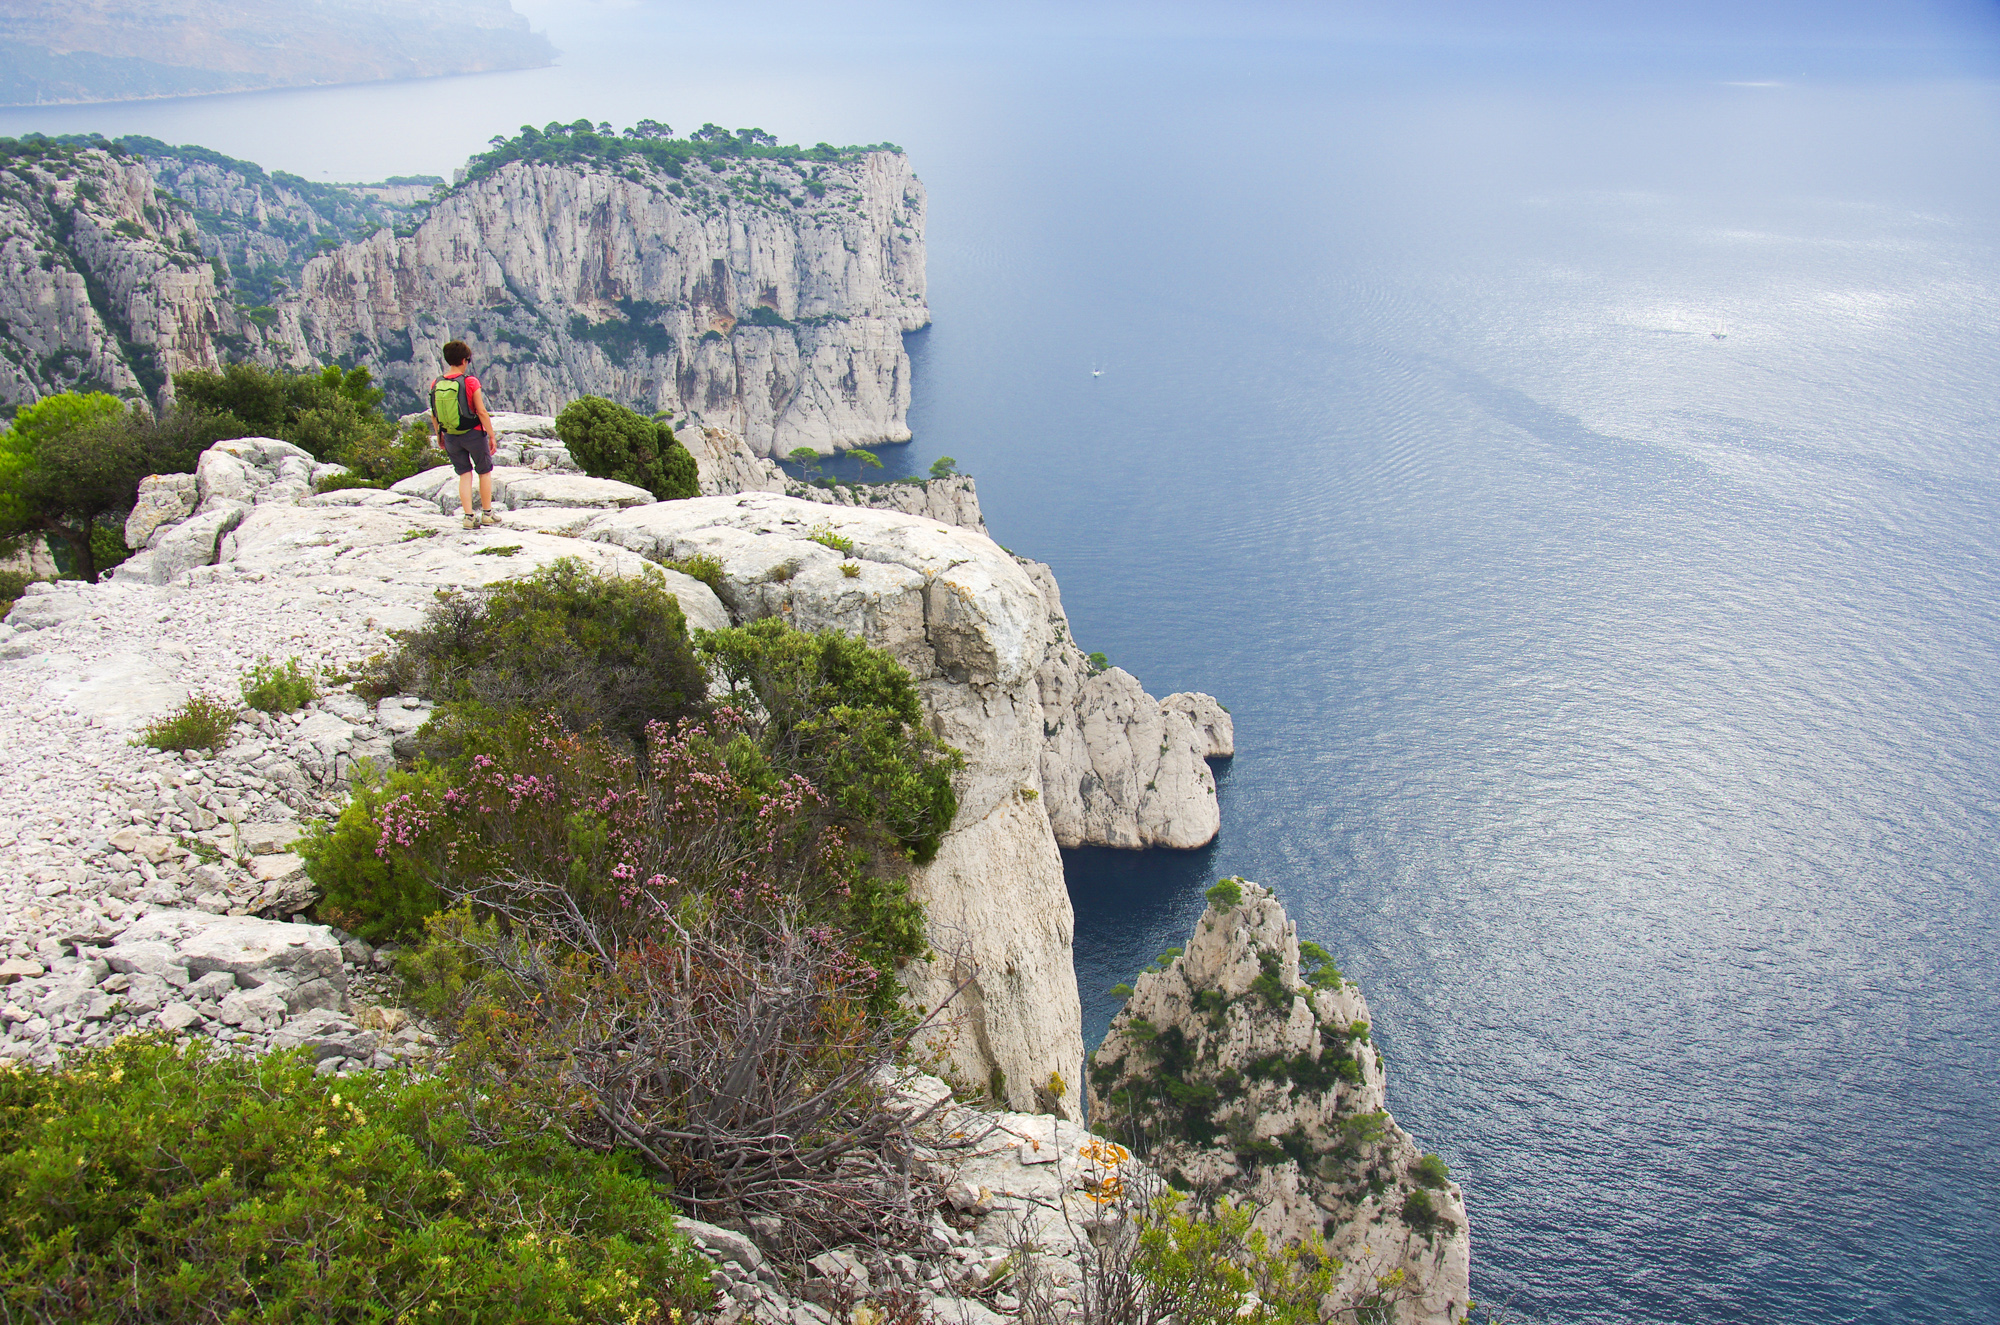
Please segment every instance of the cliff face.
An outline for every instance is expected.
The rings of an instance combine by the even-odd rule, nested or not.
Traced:
[[[1469,1240],[1462,1192],[1435,1160],[1427,1160],[1386,1110],[1384,1062],[1370,1040],[1368,1008],[1358,988],[1325,965],[1311,980],[1302,978],[1300,944],[1294,927],[1268,889],[1237,880],[1240,901],[1215,900],[1197,923],[1187,949],[1160,969],[1143,974],[1094,1057],[1089,1075],[1092,1119],[1121,1141],[1131,1137],[1152,1166],[1182,1184],[1255,1202],[1257,1225],[1275,1240],[1321,1237],[1344,1266],[1338,1284],[1343,1298],[1378,1293],[1399,1321],[1440,1325],[1464,1319],[1468,1299]]]
[[[496,402],[511,410],[548,413],[582,394],[601,395],[650,412],[686,413],[741,435],[755,453],[772,456],[806,444],[823,452],[909,438],[910,365],[900,335],[928,323],[924,286],[924,191],[902,154],[879,150],[854,161],[822,163],[722,159],[689,168],[681,180],[660,172],[513,163],[452,193],[407,237],[385,231],[308,263],[296,298],[280,306],[272,349],[296,359],[366,363],[399,399],[415,400],[436,370],[435,347],[456,336],[474,343],[482,377]]]
[[[216,366],[217,339],[234,328],[234,317],[217,293],[214,272],[202,254],[195,220],[190,210],[160,192],[145,165],[97,150],[41,157],[16,157],[0,164],[0,401],[16,406],[64,389],[102,390],[132,398],[155,398],[175,371]]]
[[[884,150],[841,162],[717,158],[674,177],[656,169],[510,164],[455,191],[410,230],[413,186],[352,189],[313,184],[204,151],[130,139],[138,157],[85,148],[16,155],[0,164],[0,317],[7,318],[0,399],[15,405],[70,387],[99,387],[164,403],[172,372],[238,359],[291,366],[364,363],[399,403],[417,405],[446,339],[469,339],[494,406],[543,414],[587,393],[729,431],[752,460],[808,445],[823,452],[909,438],[910,365],[901,334],[924,325],[924,191],[902,154]],[[738,489],[785,482],[744,470]]]

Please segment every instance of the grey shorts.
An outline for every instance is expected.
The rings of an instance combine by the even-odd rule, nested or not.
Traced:
[[[489,436],[482,428],[460,434],[443,434],[443,448],[455,472],[462,475],[471,472],[482,474],[490,473],[492,468],[492,449]]]

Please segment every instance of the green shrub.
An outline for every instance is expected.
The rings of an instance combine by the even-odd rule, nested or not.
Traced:
[[[320,1078],[302,1053],[212,1058],[186,1045],[131,1038],[50,1072],[0,1067],[0,1198],[10,1215],[0,1223],[0,1303],[8,1320],[346,1322],[425,1318],[514,1322],[662,1322],[708,1304],[706,1270],[674,1230],[672,1209],[626,1155],[598,1155],[526,1127],[509,1136],[473,1125],[482,1107],[448,1080],[386,1073]]]
[[[1090,674],[1095,675],[1108,670],[1111,664],[1107,655],[1099,650],[1088,654],[1087,658]]]
[[[663,563],[666,567],[687,575],[707,585],[719,594],[725,581],[725,568],[719,559],[710,554],[699,553]]]
[[[400,432],[374,430],[358,433],[338,449],[335,458],[348,467],[351,474],[383,488],[427,470],[448,463],[447,458],[437,445],[427,421],[419,421],[403,428]]]
[[[1401,1218],[1408,1227],[1420,1233],[1449,1232],[1455,1228],[1455,1223],[1444,1216],[1437,1208],[1428,1191],[1420,1189],[1410,1191],[1406,1196],[1401,1211]]]
[[[956,461],[953,457],[943,456],[933,461],[929,469],[930,478],[941,479],[957,475]]]
[[[659,501],[699,496],[698,470],[691,454],[675,440],[671,427],[663,421],[649,420],[629,409],[599,397],[585,396],[567,405],[557,417],[556,432],[580,467],[593,476],[624,482],[649,490]]]
[[[1234,909],[1242,904],[1243,896],[1239,879],[1231,877],[1221,879],[1207,890],[1205,896],[1209,903],[1218,909],[1224,911]]]
[[[260,436],[277,438],[298,445],[319,460],[348,464],[375,480],[383,476],[370,470],[373,458],[397,447],[398,425],[379,410],[384,393],[373,385],[372,375],[362,366],[344,370],[334,365],[293,374],[248,363],[235,363],[218,371],[196,370],[174,374],[176,397],[182,409],[205,417],[227,437]]]
[[[109,394],[64,392],[21,408],[0,438],[0,549],[10,549],[29,536],[48,535],[61,573],[88,581],[127,553],[118,531],[105,522],[130,510],[143,477],[166,470],[181,457],[161,451],[158,434],[145,416],[128,412],[122,402]]]
[[[1317,1325],[1322,1298],[1331,1292],[1340,1263],[1315,1243],[1272,1249],[1262,1232],[1250,1226],[1254,1208],[1221,1200],[1206,1218],[1188,1213],[1186,1197],[1169,1190],[1154,1200],[1142,1219],[1133,1269],[1146,1286],[1148,1318],[1170,1316],[1181,1325]],[[1269,1144],[1282,1157],[1282,1148]]]
[[[848,578],[859,578],[862,567],[856,562],[843,562],[840,568],[844,576]]]
[[[1122,1000],[1130,999],[1136,990],[1129,984],[1121,982],[1111,987],[1107,992],[1108,996]]]
[[[473,554],[503,557],[509,557],[519,554],[523,549],[523,545],[494,545],[476,549]]]
[[[680,607],[657,572],[630,578],[598,574],[579,560],[565,557],[525,577],[479,590],[448,592],[433,606],[423,626],[404,635],[388,669],[398,682],[442,704],[475,702],[501,710],[523,709],[555,713],[571,731],[596,727],[636,744],[643,742],[648,722],[677,718],[701,703],[708,681],[694,655]]]
[[[849,826],[865,835],[882,834],[919,865],[933,858],[958,809],[951,776],[964,766],[963,756],[936,740],[926,729],[917,692],[906,671],[887,653],[832,630],[809,635],[770,617],[741,627],[703,633],[698,648],[732,690],[754,697],[765,718],[759,742],[779,771],[805,777],[824,794]]]
[[[454,864],[476,870],[482,859],[463,860],[452,835],[413,832],[400,823],[395,831],[384,831],[385,806],[437,806],[441,814],[452,779],[446,770],[421,762],[414,771],[391,772],[384,780],[354,779],[352,794],[332,826],[313,824],[295,846],[321,896],[317,916],[375,942],[420,935],[424,920],[443,905],[439,885]],[[459,822],[441,815],[439,827],[454,827]]]
[[[1447,1186],[1449,1176],[1447,1165],[1436,1153],[1428,1153],[1423,1155],[1411,1169],[1411,1176],[1421,1188],[1442,1189]]]
[[[222,748],[240,715],[239,710],[220,699],[203,693],[197,693],[171,714],[146,725],[132,743],[166,751],[206,749],[214,753]]]
[[[1259,952],[1261,970],[1259,975],[1252,980],[1250,989],[1261,996],[1272,1009],[1281,1012],[1290,1008],[1295,992],[1286,987],[1281,977],[1277,955],[1267,951]]]
[[[812,541],[850,557],[854,551],[854,544],[852,540],[838,534],[828,525],[823,523],[813,528],[808,537]]]
[[[1302,940],[1299,944],[1301,968],[1305,972],[1308,983],[1317,989],[1338,991],[1344,982],[1342,975],[1330,954],[1321,945],[1309,940]]]
[[[0,571],[0,620],[4,619],[15,603],[22,597],[27,585],[36,582],[36,577],[22,572],[8,571]]]
[[[319,688],[313,677],[301,670],[299,660],[295,655],[282,664],[274,664],[268,657],[262,658],[242,676],[241,689],[244,700],[250,707],[269,713],[292,713],[319,696]]]
[[[450,897],[490,897],[527,879],[544,892],[509,903],[509,917],[524,921],[538,914],[581,916],[622,936],[641,936],[688,904],[704,910],[720,897],[748,916],[782,912],[841,930],[850,952],[873,965],[882,1008],[894,995],[894,964],[924,952],[923,913],[900,874],[877,870],[848,841],[851,830],[819,790],[804,779],[782,775],[729,715],[654,728],[643,764],[599,736],[566,732],[543,717],[465,707],[445,713],[437,743],[457,751],[447,763],[423,762],[382,782],[360,783],[332,829],[309,832],[298,848],[323,898],[321,917],[370,939],[413,938]]]

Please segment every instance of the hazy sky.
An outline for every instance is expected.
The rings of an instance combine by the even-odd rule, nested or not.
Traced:
[[[517,0],[517,7],[541,23],[560,26],[565,16],[639,9],[670,16],[689,31],[752,31],[768,25],[796,35],[867,28],[916,36],[972,31],[1042,35],[1074,34],[1300,36],[1391,42],[1606,44],[1678,43],[1897,48],[1948,51],[1991,50],[2000,44],[2000,3],[1990,0],[1681,0],[1664,5],[1596,0],[1545,0],[1541,3],[1493,3],[1489,0],[1258,0],[1218,3],[1214,0],[1036,0],[941,7],[915,0],[866,0],[840,5],[760,0],[712,11],[671,0]]]

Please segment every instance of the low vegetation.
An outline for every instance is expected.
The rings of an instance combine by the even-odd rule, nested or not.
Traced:
[[[720,559],[708,554],[694,554],[684,558],[663,562],[665,566],[704,583],[719,594],[724,584],[725,571]]]
[[[264,657],[244,673],[240,687],[244,701],[249,707],[268,713],[289,713],[297,711],[319,696],[318,680],[300,667],[300,660],[295,656],[280,664]]]
[[[513,1126],[496,1101],[476,1097],[456,1075],[316,1077],[311,1060],[295,1051],[256,1058],[212,1056],[190,1045],[135,1038],[43,1072],[0,1066],[0,1230],[0,1314],[11,1320],[232,1320],[356,1322],[409,1318],[522,1322],[665,1322],[710,1301],[705,1268],[672,1227],[674,1210],[626,1154],[595,1153],[530,1126]]]
[[[190,470],[199,451],[216,440],[217,427],[179,412],[161,420],[108,394],[64,392],[21,408],[0,438],[0,553],[17,549],[29,538],[46,536],[57,550],[64,572],[89,581],[128,555],[121,534],[123,517],[134,504],[140,482],[149,474]]]
[[[649,724],[690,716],[707,688],[679,604],[658,574],[629,578],[599,575],[578,559],[564,558],[525,577],[478,590],[446,592],[432,607],[422,628],[404,635],[397,651],[372,680],[377,693],[408,692],[460,709],[552,715],[569,732],[601,731],[634,747],[644,742]]]
[[[644,487],[659,500],[683,499],[700,495],[695,458],[677,440],[665,419],[650,420],[625,407],[599,397],[585,396],[567,405],[557,417],[556,431],[578,465],[588,474]]]
[[[383,394],[367,369],[331,366],[292,374],[245,362],[216,371],[190,371],[174,375],[179,410],[210,421],[222,437],[266,436],[290,442],[319,460],[346,465],[350,473],[343,481],[322,486],[323,491],[342,486],[386,486],[445,461],[423,421],[402,427],[382,411]]]
[[[673,137],[671,127],[650,119],[619,132],[611,124],[580,119],[570,124],[552,122],[539,129],[524,124],[517,135],[493,138],[489,150],[471,158],[459,187],[478,181],[515,162],[652,168],[679,179],[691,165],[739,160],[827,163],[857,160],[872,151],[902,152],[899,147],[888,143],[854,147],[780,145],[773,136],[755,128],[732,131],[708,123],[683,138]]]
[[[323,483],[321,490],[350,486],[384,487],[443,460],[422,424],[403,429],[379,410],[382,397],[366,369],[324,369],[293,374],[237,363],[222,370],[176,374],[177,405],[162,415],[104,392],[62,392],[19,409],[0,439],[0,555],[19,548],[29,538],[48,537],[64,574],[91,581],[130,554],[122,539],[122,524],[148,474],[191,472],[201,452],[220,440],[264,435],[297,444],[318,459],[347,465],[349,472]]]
[[[168,715],[144,726],[133,743],[165,751],[180,751],[204,749],[214,753],[223,747],[240,716],[240,710],[221,699],[204,693],[197,693]]]

